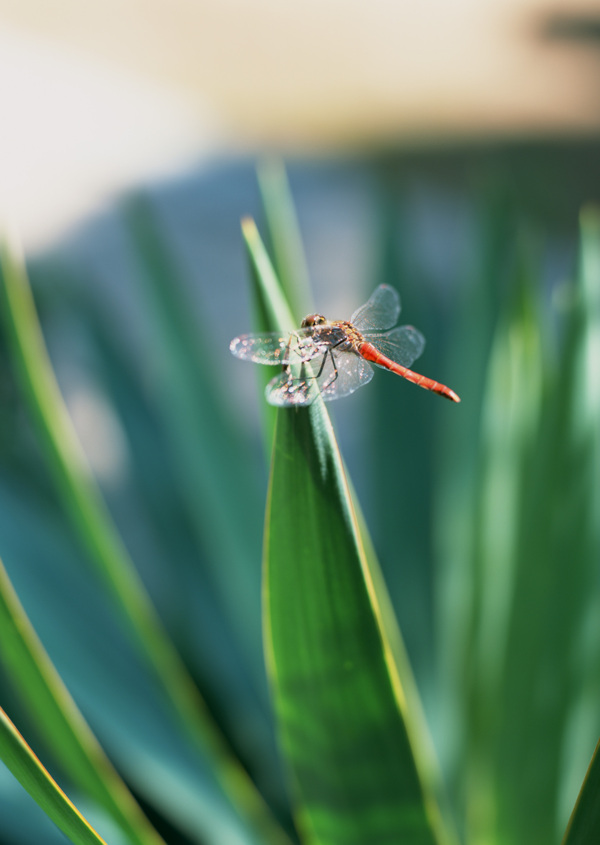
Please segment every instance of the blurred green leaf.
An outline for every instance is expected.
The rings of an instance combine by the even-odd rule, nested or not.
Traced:
[[[422,370],[452,384],[464,400],[459,410],[398,382],[391,391],[385,377],[339,409],[341,437],[348,438],[362,498],[467,843],[545,845],[559,840],[599,731],[600,623],[597,567],[600,539],[600,214],[590,207],[582,213],[579,273],[574,284],[555,284],[572,252],[572,198],[562,194],[573,168],[531,146],[516,168],[504,155],[447,155],[395,154],[349,168],[363,198],[379,175],[382,217],[379,281],[399,287],[407,317],[429,340]],[[114,526],[79,452],[36,327],[21,351],[11,331],[0,333],[1,465],[0,534],[7,571],[48,653],[114,764],[166,837],[210,843],[264,843],[263,827],[245,822],[258,808],[238,811],[219,784],[231,776],[219,752],[230,742],[265,797],[287,824],[289,808],[275,759],[260,641],[259,572],[263,469],[243,413],[233,413],[215,365],[227,342],[218,320],[206,324],[179,265],[183,229],[168,237],[169,208],[162,190],[129,206],[125,231],[110,245],[125,252],[126,276],[133,259],[143,272],[134,336],[121,335],[114,302],[103,312],[104,280],[119,268],[91,238],[76,249],[101,255],[102,268],[78,270],[72,243],[42,257],[34,290],[51,346],[67,380],[83,352],[92,377],[72,399],[96,399],[123,435],[118,472],[99,477]],[[265,539],[265,616],[272,687],[300,831],[310,845],[394,842],[413,823],[409,842],[451,840],[419,698],[378,561],[321,404],[281,413],[261,399],[268,453],[277,426]],[[258,172],[274,270],[251,220],[242,224],[254,287],[257,330],[292,329],[308,310],[306,269],[285,171],[272,161]],[[216,739],[209,719],[190,743],[192,713],[181,676],[166,684],[155,668],[174,648],[149,659],[114,609],[114,597],[139,588],[137,575],[104,592],[81,561],[81,538],[102,568],[102,554],[131,567],[127,546],[226,740],[211,756],[197,751]],[[18,622],[17,599],[6,588],[0,604],[0,645],[26,688],[37,736],[48,716],[53,763],[77,779],[77,754],[44,680],[44,666],[32,667],[26,622]],[[35,815],[14,798],[32,801],[2,765],[0,839],[25,845],[52,837],[25,826]],[[597,751],[563,843],[597,841]],[[42,436],[33,442],[6,358],[10,338],[23,367]],[[519,242],[553,205],[566,229],[551,228],[547,242]],[[353,244],[360,250],[372,222],[366,215],[354,220]],[[13,713],[13,684],[0,667],[0,693]],[[464,185],[476,181],[481,199],[474,207]],[[270,380],[274,369],[247,367],[249,375]],[[89,820],[102,810],[97,801],[88,809],[77,799]],[[1,317],[10,315],[0,286]],[[594,163],[585,161],[587,192]]]
[[[75,845],[107,845],[82,816],[42,765],[1,707],[0,709],[0,757],[13,774],[44,811]]]
[[[247,217],[242,222],[242,234],[245,243],[249,264],[255,315],[253,322],[256,331],[275,331],[281,325],[287,333],[292,331],[298,326],[279,284],[274,268],[253,220]],[[270,367],[259,367],[256,375],[262,388],[260,399],[264,441],[266,456],[271,453],[277,413],[276,408],[267,404],[264,399],[264,389],[273,376]]]
[[[366,466],[367,478],[371,485],[364,502],[370,528],[378,548],[378,554],[427,711],[433,715],[441,703],[434,671],[437,623],[434,601],[437,587],[432,548],[436,525],[431,511],[433,498],[438,489],[437,469],[445,457],[439,448],[439,442],[450,428],[461,433],[469,410],[451,406],[430,394],[422,394],[405,380],[378,376],[370,387],[366,414],[368,426],[361,449],[368,456]],[[448,355],[440,355],[443,337],[453,326],[453,304],[424,272],[418,259],[409,203],[410,182],[397,164],[384,158],[377,165],[374,197],[376,226],[373,230],[374,278],[364,290],[365,299],[375,285],[388,284],[399,292],[402,305],[400,322],[416,325],[426,338],[425,355],[414,364],[416,370],[448,384],[462,396],[462,368],[448,363]],[[461,455],[457,437],[449,447],[452,455]]]
[[[598,485],[597,445],[600,428],[596,382],[590,375],[597,363],[591,324],[596,318],[584,290],[597,291],[600,278],[598,230],[589,232],[584,225],[579,279],[567,307],[559,352],[554,354],[537,291],[538,267],[531,262],[531,248],[521,249],[511,296],[496,332],[489,365],[483,415],[473,539],[473,576],[469,596],[472,606],[464,669],[468,738],[466,772],[468,834],[474,839],[543,845],[556,839],[558,798],[561,787],[567,726],[580,689],[573,657],[581,640],[587,601],[593,588],[598,549],[597,507]]]
[[[179,725],[151,669],[121,623],[110,594],[98,587],[98,582],[81,563],[81,551],[67,521],[58,521],[55,506],[30,497],[31,491],[21,491],[19,480],[11,475],[0,480],[0,535],[10,577],[47,651],[51,654],[61,675],[119,772],[138,797],[194,842],[210,845],[230,842],[242,845],[256,845],[259,839],[240,818],[217,783],[210,761],[199,754]],[[35,725],[40,737],[42,729]]]
[[[252,280],[256,286],[256,300],[260,304],[263,324],[271,330],[278,330],[291,333],[297,326],[295,319],[282,289],[270,258],[265,248],[255,223],[251,218],[245,218],[242,222],[242,233],[253,273]]]
[[[506,763],[502,770],[505,780],[499,778],[497,754],[507,759],[506,746],[523,753],[528,744],[520,731],[528,731],[528,721],[520,718],[518,707],[526,705],[521,699],[523,686],[517,676],[525,672],[530,676],[537,659],[526,649],[533,644],[522,629],[520,643],[513,639],[520,616],[524,625],[535,624],[536,605],[532,593],[518,588],[523,572],[533,573],[538,564],[535,547],[520,547],[520,540],[527,495],[524,468],[531,458],[531,451],[541,422],[542,367],[538,304],[532,292],[530,275],[523,255],[514,289],[496,332],[490,358],[482,424],[479,485],[473,524],[474,538],[474,563],[471,588],[473,606],[466,664],[466,704],[470,736],[467,752],[469,756],[468,809],[473,837],[489,835],[502,812],[498,808],[501,790],[520,780],[521,774]],[[538,841],[548,841],[539,817],[532,829],[541,824]],[[503,724],[502,732],[496,727],[500,720]],[[512,822],[519,824],[513,813]]]
[[[408,708],[403,683],[386,634],[379,597],[384,585],[375,581],[369,567],[332,427],[320,397],[307,409],[283,409],[278,412],[265,529],[265,645],[281,739],[292,780],[298,826],[305,842],[332,843],[398,842],[405,836],[412,842],[430,843],[447,841],[437,805],[421,764],[423,751]],[[254,227],[246,223],[246,242],[257,270],[261,296],[279,330],[290,328],[290,314]]]
[[[41,444],[61,498],[84,546],[106,581],[132,629],[142,650],[164,688],[176,713],[199,751],[210,756],[216,778],[237,809],[266,840],[274,843],[285,842],[287,838],[272,818],[256,789],[228,747],[177,653],[167,638],[122,542],[115,529],[90,472],[58,388],[45,347],[23,263],[3,244],[0,296],[5,323],[22,387],[37,425]]]
[[[0,655],[21,692],[25,704],[33,713],[37,725],[64,771],[68,773],[73,783],[78,785],[105,807],[133,843],[140,845],[158,845],[164,841],[152,828],[129,791],[103,752],[65,687],[37,637],[14,591],[3,565],[0,560]]]
[[[466,772],[465,753],[472,724],[469,715],[469,676],[472,669],[473,615],[475,611],[474,589],[477,582],[475,548],[482,496],[484,464],[481,441],[482,405],[486,401],[486,383],[489,371],[491,348],[495,338],[508,273],[514,261],[514,210],[507,201],[506,186],[502,185],[476,202],[475,225],[462,274],[463,280],[455,296],[455,309],[450,320],[446,356],[449,370],[460,379],[455,386],[463,401],[460,414],[447,415],[435,431],[434,467],[436,471],[433,501],[433,532],[436,552],[435,607],[437,630],[436,646],[441,685],[438,689],[444,708],[438,708],[439,728],[436,736],[448,769],[446,773],[457,804],[464,799],[464,784],[459,786]],[[511,399],[500,392],[498,399],[500,406]],[[502,360],[502,350],[496,354]]]
[[[141,271],[142,301],[147,304],[153,344],[148,353],[155,382],[156,412],[165,433],[180,496],[199,547],[207,550],[203,563],[208,568],[222,608],[252,671],[252,679],[259,693],[266,693],[260,638],[260,536],[261,512],[256,494],[256,476],[260,465],[249,459],[234,418],[226,409],[214,371],[214,358],[208,326],[200,326],[185,295],[184,280],[170,249],[149,198],[140,194],[125,206],[125,221]],[[232,530],[232,515],[235,515],[235,530]]]
[[[0,765],[0,841],[14,845],[36,845],[42,841],[45,845],[65,845],[65,836],[56,826],[4,765]]]
[[[597,379],[590,377],[597,367],[596,344],[590,344],[591,320],[598,322],[598,314],[588,308],[585,289],[598,291],[600,263],[590,261],[592,250],[597,257],[600,241],[596,232],[582,231],[580,272],[572,309],[565,322],[565,332],[556,376],[547,353],[545,357],[547,388],[541,410],[540,423],[530,429],[528,450],[521,468],[521,498],[514,556],[515,572],[504,669],[500,685],[498,750],[500,830],[522,842],[542,844],[557,836],[557,819],[548,814],[548,806],[555,806],[560,785],[565,730],[576,692],[573,659],[579,640],[587,599],[594,586],[599,547],[597,534],[598,478],[597,447],[600,428]],[[515,378],[523,381],[522,394],[529,393],[533,385],[516,371]]]
[[[561,845],[588,845],[600,841],[600,741],[596,748],[588,769],[566,831]]]
[[[295,208],[284,165],[280,160],[270,159],[261,163],[257,169],[259,186],[267,225],[268,239],[273,257],[273,264],[283,292],[289,303],[298,326],[303,317],[313,311],[311,300],[307,266]]]

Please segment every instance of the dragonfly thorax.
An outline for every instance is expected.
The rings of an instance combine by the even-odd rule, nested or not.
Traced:
[[[344,334],[346,339],[346,343],[356,351],[357,351],[360,344],[364,342],[364,338],[360,331],[349,321],[334,321],[332,324],[333,327]]]
[[[326,319],[323,315],[317,314],[311,314],[304,318],[301,325],[302,328],[313,328],[317,330],[313,336],[319,338],[321,342],[329,342],[339,347],[343,343],[356,349],[364,339],[362,335],[350,321],[331,321]]]

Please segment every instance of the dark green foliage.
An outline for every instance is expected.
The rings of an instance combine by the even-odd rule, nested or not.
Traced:
[[[258,436],[247,424],[250,393],[228,394],[215,346],[229,342],[194,310],[176,252],[154,203],[140,196],[126,206],[124,219],[144,343],[136,350],[125,325],[87,286],[69,294],[66,275],[49,260],[34,267],[35,296],[52,355],[62,319],[84,337],[87,376],[114,418],[125,455],[122,479],[97,483],[90,474],[54,382],[20,264],[5,251],[1,289],[0,554],[25,609],[19,610],[3,575],[0,703],[79,807],[81,801],[108,842],[157,841],[128,792],[81,724],[51,667],[51,659],[117,769],[169,842],[340,845],[453,842],[453,818],[465,845],[545,845],[559,842],[600,730],[600,639],[598,574],[600,531],[600,217],[592,208],[582,213],[579,259],[574,279],[545,279],[546,230],[523,215],[523,197],[508,188],[502,172],[481,168],[469,201],[463,259],[440,281],[416,244],[408,181],[393,163],[381,161],[373,179],[377,265],[361,300],[381,281],[400,289],[404,321],[422,328],[429,344],[416,369],[448,383],[463,399],[457,408],[380,371],[361,395],[335,406],[343,437],[357,445],[358,497],[351,487],[326,410],[319,402],[300,412],[263,409],[263,442],[273,461],[265,524],[266,470]],[[284,171],[273,165],[260,175],[270,257],[250,220],[243,225],[255,317],[242,330],[292,327],[312,300]],[[595,843],[599,836],[597,767],[594,756],[564,843]],[[0,839],[6,817],[32,843],[50,836],[14,802],[0,805]],[[261,655],[260,544],[265,527],[262,619],[272,705]],[[23,611],[30,617],[49,654],[36,652]],[[432,760],[430,729],[443,777]],[[98,812],[111,812],[120,834]],[[415,687],[397,622],[417,679]],[[544,201],[537,193],[529,214]]]

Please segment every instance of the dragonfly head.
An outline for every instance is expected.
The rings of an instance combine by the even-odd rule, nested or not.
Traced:
[[[301,327],[304,328],[312,327],[322,325],[327,322],[324,316],[317,314],[312,314],[305,317],[302,322]]]

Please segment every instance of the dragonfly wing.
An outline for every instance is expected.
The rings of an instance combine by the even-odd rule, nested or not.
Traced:
[[[291,370],[286,369],[268,383],[265,393],[267,401],[272,405],[281,407],[304,406],[310,405],[318,394],[318,387],[315,378],[294,377]]]
[[[309,366],[304,366],[298,375],[292,368],[287,368],[267,385],[266,398],[269,403],[278,406],[309,406],[320,393],[325,402],[349,395],[373,378],[373,368],[366,360],[352,352],[338,352],[334,350],[317,359],[312,360]]]
[[[230,342],[230,350],[233,355],[243,360],[247,360],[263,364],[275,365],[285,363],[287,349],[289,341],[289,335],[283,335],[279,333],[265,333],[261,334],[247,334],[236,337]]]
[[[422,354],[425,346],[425,338],[418,330],[411,326],[405,325],[381,334],[365,334],[365,338],[380,352],[394,362],[404,367],[410,367],[415,360]]]
[[[230,350],[232,354],[241,359],[269,365],[284,365],[292,362],[307,361],[321,354],[327,347],[320,339],[318,334],[313,327],[297,330],[290,334],[276,333],[246,334],[234,338],[230,344]]]
[[[337,352],[333,350],[326,358],[325,365],[318,381],[320,391],[324,401],[332,401],[349,395],[370,381],[374,374],[373,368],[365,359],[353,352],[349,351]]]
[[[387,285],[379,285],[367,302],[352,315],[350,322],[363,334],[372,331],[383,331],[396,325],[400,314],[401,308],[399,295],[395,289]]]

